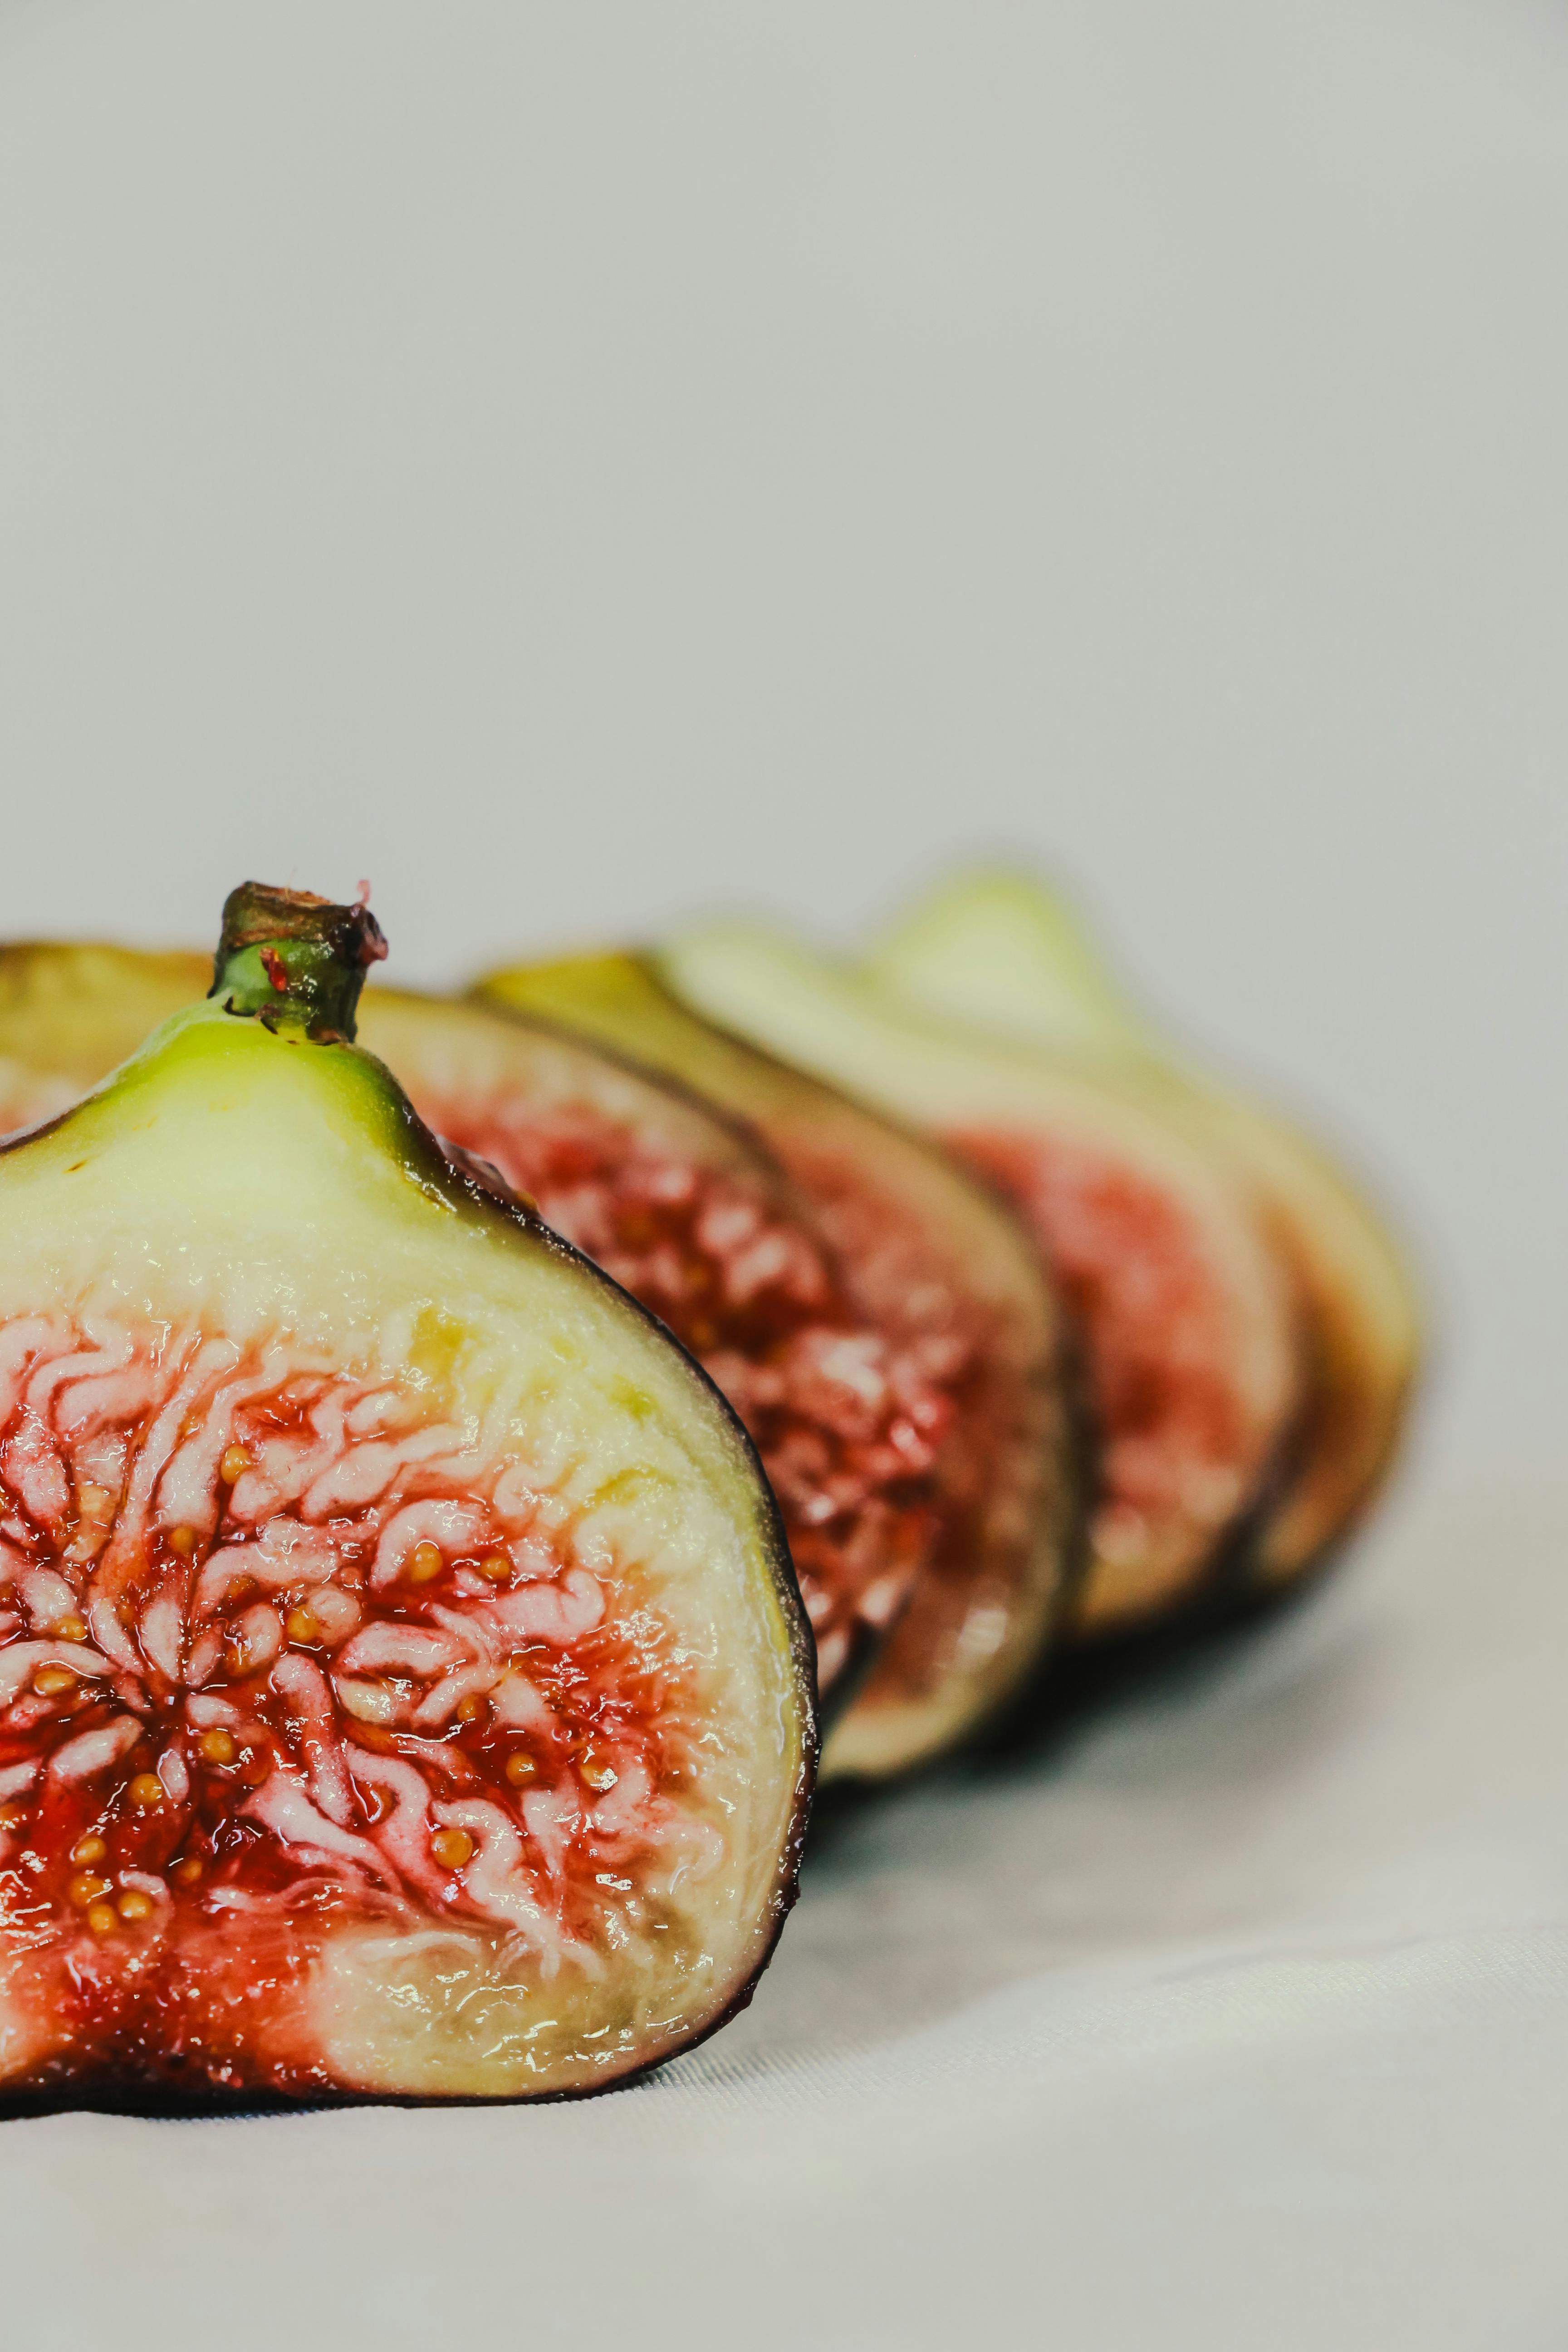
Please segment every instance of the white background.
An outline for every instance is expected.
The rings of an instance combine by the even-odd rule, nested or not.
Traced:
[[[121,2343],[197,2326],[209,2273],[252,2267],[226,2340],[257,2343],[284,2227],[310,2287],[283,2325],[296,2341],[433,2342],[442,2317],[577,2346],[619,2334],[817,2347],[994,2343],[1547,2346],[1568,2333],[1561,2264],[1563,2057],[1562,1442],[1568,1163],[1563,1024],[1568,814],[1568,16],[1512,0],[952,0],[952,5],[542,5],[542,0],[6,0],[0,42],[0,929],[204,940],[241,874],[343,891],[369,875],[402,978],[447,982],[510,950],[656,930],[680,915],[748,901],[847,939],[956,854],[1018,847],[1064,870],[1184,1027],[1321,1112],[1405,1209],[1437,1302],[1441,1368],[1404,1501],[1322,1604],[981,1782],[958,1773],[836,1833],[759,2008],[679,2082],[573,2116],[349,2118],[196,2132],[72,2122],[0,2133],[16,2255],[81,2272]],[[76,2345],[87,2309],[42,2300],[31,2340]]]

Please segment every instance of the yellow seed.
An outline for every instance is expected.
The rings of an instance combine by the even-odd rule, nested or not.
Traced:
[[[408,1580],[417,1583],[428,1582],[440,1575],[445,1569],[445,1560],[439,1547],[432,1541],[425,1540],[416,1544],[406,1562],[405,1574]]]
[[[449,1828],[437,1832],[431,1840],[432,1850],[437,1861],[447,1869],[456,1871],[462,1868],[471,1857],[474,1851],[474,1842],[471,1836],[462,1829]]]
[[[490,1580],[499,1582],[510,1577],[514,1564],[505,1553],[497,1553],[487,1557],[478,1563],[479,1573]]]
[[[203,1874],[204,1865],[200,1858],[194,1855],[187,1855],[178,1859],[170,1865],[169,1874],[183,1885],[193,1885],[199,1882]]]
[[[119,1924],[114,1907],[106,1902],[94,1904],[87,1912],[87,1924],[94,1934],[101,1937],[114,1933]]]
[[[226,1450],[220,1462],[220,1475],[224,1483],[232,1486],[252,1466],[250,1454],[244,1445],[233,1444]]]
[[[315,1617],[309,1610],[301,1607],[291,1610],[286,1621],[286,1633],[289,1642],[297,1643],[310,1643],[320,1639],[321,1629]]]
[[[33,1689],[37,1695],[47,1697],[57,1696],[72,1688],[78,1679],[72,1669],[58,1664],[50,1664],[40,1668],[33,1678]]]
[[[198,1538],[196,1531],[187,1527],[177,1527],[169,1531],[167,1539],[172,1549],[182,1556],[188,1557],[195,1551]]]
[[[81,1515],[95,1521],[104,1521],[112,1515],[117,1496],[112,1490],[92,1484],[84,1484],[79,1490],[79,1505]]]
[[[26,1807],[17,1804],[9,1804],[0,1808],[0,1829],[9,1830],[20,1827],[26,1818]]]
[[[97,1833],[89,1832],[80,1838],[71,1851],[70,1859],[79,1866],[100,1864],[105,1857],[107,1851],[105,1840]]]
[[[71,1903],[80,1908],[89,1905],[110,1891],[110,1881],[90,1872],[81,1872],[73,1876],[68,1883],[67,1891]]]
[[[615,1786],[618,1776],[612,1766],[590,1749],[583,1757],[578,1767],[582,1779],[588,1787],[597,1792],[603,1792]]]
[[[513,1751],[508,1756],[504,1768],[505,1779],[514,1786],[522,1785],[537,1777],[538,1767],[535,1759],[528,1750],[520,1748]]]
[[[222,1727],[217,1727],[209,1729],[203,1734],[199,1742],[200,1752],[205,1760],[218,1766],[226,1766],[234,1761],[237,1751],[237,1743],[231,1731]]]
[[[458,1702],[455,1711],[458,1720],[469,1725],[479,1718],[484,1703],[478,1695],[468,1694]]]
[[[117,1908],[121,1918],[129,1921],[142,1921],[150,1916],[154,1907],[153,1898],[142,1889],[130,1888],[121,1893],[117,1899]]]
[[[62,1640],[75,1642],[85,1642],[87,1635],[87,1626],[82,1618],[73,1613],[68,1613],[58,1621],[55,1630],[57,1637]]]
[[[240,1776],[246,1786],[259,1787],[269,1777],[271,1767],[269,1756],[247,1751],[242,1756]]]
[[[128,1784],[127,1792],[130,1802],[140,1811],[153,1811],[163,1805],[165,1794],[163,1785],[155,1772],[144,1771],[134,1775]]]

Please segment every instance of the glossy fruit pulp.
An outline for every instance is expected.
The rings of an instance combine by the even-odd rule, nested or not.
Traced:
[[[818,1654],[819,1680],[828,1687],[853,1656],[858,1633],[875,1633],[893,1618],[938,1545],[935,1469],[953,1419],[953,1390],[967,1353],[950,1334],[883,1328],[850,1296],[833,1252],[782,1191],[771,1193],[739,1169],[707,1169],[588,1108],[547,1112],[510,1095],[418,1099],[422,1114],[446,1139],[483,1158],[537,1202],[542,1216],[658,1315],[702,1363],[752,1433],[780,1504]]]
[[[111,2075],[304,2091],[331,2079],[289,2003],[330,1935],[349,1923],[488,1938],[508,1965],[548,1981],[669,1926],[668,1888],[718,1868],[724,1845],[698,1788],[705,1723],[690,1670],[632,1563],[613,1559],[563,1498],[477,1444],[474,1429],[438,1423],[416,1386],[353,1376],[283,1340],[247,1350],[199,1330],[43,1314],[0,1328],[0,1999],[10,2082]]]
[[[1205,1562],[1265,1470],[1277,1431],[1244,1391],[1228,1302],[1203,1244],[1177,1198],[1110,1153],[1058,1138],[1008,1131],[964,1129],[947,1139],[1011,1196],[1030,1220],[1086,1336],[1086,1377],[1100,1442],[1100,1492],[1090,1527],[1092,1607],[1096,1575],[1103,1591],[1157,1599],[1163,1579],[1180,1579]]]
[[[973,1706],[942,1734],[942,1745],[963,1735],[996,1701],[989,1695],[995,1670],[1026,1629],[1026,1664],[1044,1644],[1060,1590],[1068,1501],[1055,1485],[1063,1474],[1055,1419],[1059,1401],[1040,1387],[1000,1300],[980,1297],[967,1272],[933,1246],[930,1229],[867,1181],[862,1162],[797,1129],[779,1136],[781,1156],[813,1203],[825,1229],[896,1342],[928,1366],[950,1410],[944,1440],[932,1469],[932,1536],[919,1580],[872,1669],[864,1703],[871,1708],[928,1706],[956,1682],[969,1687]],[[1049,1593],[1037,1593],[1042,1522],[1058,1535],[1047,1566]]]

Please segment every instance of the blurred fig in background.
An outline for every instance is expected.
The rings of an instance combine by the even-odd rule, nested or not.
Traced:
[[[999,1198],[939,1151],[828,1086],[719,1030],[679,1002],[649,962],[626,954],[575,957],[496,973],[481,985],[482,997],[571,1027],[674,1077],[755,1126],[815,1209],[897,1356],[921,1372],[942,1412],[922,1428],[912,1416],[891,1441],[932,1454],[931,1540],[908,1606],[851,1711],[827,1739],[824,1776],[880,1777],[933,1757],[978,1727],[1015,1692],[1035,1666],[1069,1598],[1080,1555],[1082,1475],[1062,1315],[1026,1234]],[[880,1365],[867,1368],[867,1411],[879,1411],[883,1392]]]
[[[1099,1472],[1088,1568],[1074,1622],[1081,1633],[1121,1632],[1157,1621],[1211,1589],[1271,1505],[1289,1460],[1303,1392],[1295,1301],[1250,1171],[1215,1148],[1203,1118],[1163,1076],[1063,1051],[1039,1051],[935,1017],[858,971],[763,928],[729,923],[689,933],[660,953],[659,975],[688,1006],[935,1136],[1009,1197],[1026,1218],[1079,1323]]]
[[[1042,881],[1012,870],[988,870],[960,877],[925,898],[873,945],[867,965],[873,977],[913,1006],[1116,1070],[1161,1080],[1206,1127],[1217,1150],[1247,1173],[1262,1199],[1297,1294],[1305,1360],[1305,1398],[1290,1471],[1244,1558],[1248,1573],[1263,1586],[1288,1584],[1322,1559],[1373,1498],[1397,1448],[1419,1364],[1422,1318],[1412,1277],[1393,1233],[1361,1189],[1313,1142],[1269,1106],[1199,1069],[1131,1002],[1066,898]]]

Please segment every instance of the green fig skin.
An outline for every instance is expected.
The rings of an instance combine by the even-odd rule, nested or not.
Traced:
[[[972,1352],[950,1452],[951,1474],[942,1543],[854,1706],[827,1738],[823,1778],[879,1779],[931,1759],[974,1733],[1018,1692],[1066,1619],[1081,1576],[1085,1472],[1074,1375],[1062,1310],[1026,1234],[995,1194],[897,1123],[692,1013],[666,986],[650,959],[608,952],[493,972],[476,992],[483,1002],[584,1034],[670,1076],[754,1125],[892,1313],[917,1317],[935,1299],[934,1333],[958,1329]]]
[[[1262,1101],[1192,1066],[1121,989],[1104,957],[1063,895],[1028,874],[1002,868],[960,876],[928,895],[871,946],[866,968],[878,983],[931,1013],[1051,1050],[1069,1050],[1168,1089],[1206,1125],[1216,1150],[1244,1169],[1261,1194],[1300,1300],[1306,1362],[1306,1396],[1292,1467],[1235,1563],[1241,1587],[1272,1591],[1293,1583],[1327,1561],[1375,1500],[1397,1454],[1421,1364],[1423,1319],[1415,1284],[1394,1232],[1361,1186],[1293,1122]]]
[[[0,1148],[0,1550],[7,1608],[0,1653],[0,2093],[8,2096],[515,2098],[575,2095],[622,2081],[702,2038],[748,1999],[794,1897],[816,1751],[813,1653],[775,1506],[747,1435],[712,1385],[654,1320],[506,1191],[448,1157],[383,1063],[352,1042],[358,985],[381,943],[367,912],[250,886],[231,900],[214,995],[172,1016],[86,1099]]]
[[[1042,1056],[930,1018],[868,983],[857,971],[760,926],[714,924],[668,943],[659,953],[659,975],[686,1005],[929,1133],[1005,1192],[1025,1218],[1079,1319],[1089,1404],[1099,1440],[1100,1487],[1089,1531],[1089,1561],[1072,1623],[1079,1635],[1128,1633],[1205,1601],[1267,1503],[1292,1441],[1301,1392],[1294,1302],[1266,1232],[1261,1205],[1248,1179],[1222,1164],[1184,1108],[1129,1073],[1114,1076],[1074,1055]]]

